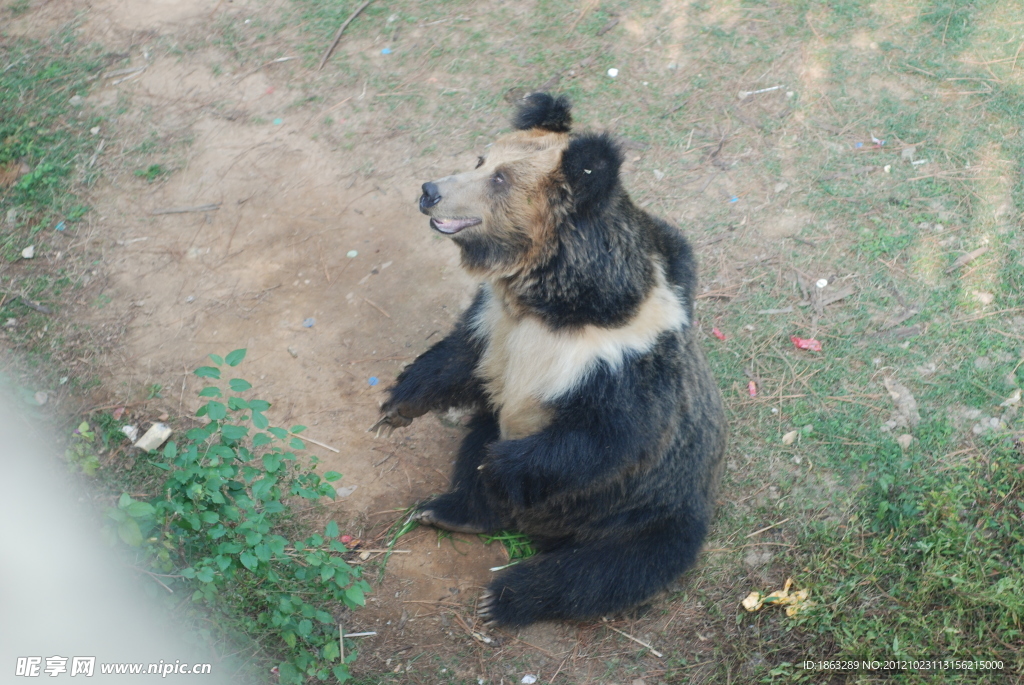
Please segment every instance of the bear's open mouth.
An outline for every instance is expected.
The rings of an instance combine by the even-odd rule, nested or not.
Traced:
[[[445,234],[454,234],[468,227],[479,224],[483,221],[479,218],[453,218],[447,219],[431,218],[430,223],[431,227]]]

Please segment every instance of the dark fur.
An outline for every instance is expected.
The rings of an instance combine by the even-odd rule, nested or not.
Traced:
[[[563,96],[555,98],[546,93],[531,93],[526,96],[516,112],[513,121],[513,127],[518,130],[525,130],[536,128],[556,132],[570,132],[572,122],[571,113],[571,106],[567,98]]]
[[[626,609],[655,595],[694,563],[711,521],[725,441],[725,421],[720,396],[691,325],[664,333],[647,353],[629,355],[617,371],[601,361],[577,388],[550,404],[553,419],[543,430],[518,440],[500,440],[497,415],[474,371],[487,344],[473,335],[471,323],[489,295],[483,289],[453,332],[401,373],[382,411],[399,425],[430,410],[469,405],[478,409],[456,460],[451,491],[421,506],[425,522],[465,531],[521,530],[535,541],[540,554],[507,570],[494,580],[482,605],[485,617],[504,625],[519,626],[546,619],[588,619]],[[659,263],[692,322],[696,267],[691,248],[677,229],[635,207],[617,179],[621,155],[607,136],[577,136],[564,153],[561,170],[570,189],[563,201],[572,205],[558,229],[553,256],[504,284],[522,309],[544,320],[552,330],[590,325],[615,328],[628,322],[655,283],[655,268]],[[539,126],[569,119],[567,102],[554,119],[555,99],[533,95],[515,121]]]

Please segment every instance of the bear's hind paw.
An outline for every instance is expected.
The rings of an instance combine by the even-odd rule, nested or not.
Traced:
[[[496,618],[493,614],[497,601],[497,599],[493,592],[486,590],[480,597],[477,604],[477,613],[479,618],[483,621],[485,626],[489,628],[495,627],[498,622]]]
[[[446,521],[439,516],[433,509],[424,509],[413,514],[412,519],[424,525],[427,525],[453,532],[468,534],[479,534],[488,532],[483,526],[475,526],[471,524],[457,524]]]

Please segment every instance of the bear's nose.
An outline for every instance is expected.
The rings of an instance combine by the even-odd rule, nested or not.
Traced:
[[[442,198],[439,189],[435,183],[427,182],[422,185],[422,189],[423,193],[420,198],[419,203],[422,212],[438,204]]]

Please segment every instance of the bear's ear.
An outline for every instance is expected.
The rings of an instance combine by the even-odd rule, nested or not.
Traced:
[[[613,192],[618,184],[619,171],[623,158],[619,148],[607,134],[591,134],[579,135],[573,139],[563,153],[562,162],[563,173],[572,190],[574,203],[573,211],[580,214],[595,214],[600,212],[612,198]]]
[[[556,99],[546,93],[530,93],[523,99],[512,121],[513,127],[518,130],[526,130],[534,128],[538,128],[554,132],[567,132],[571,129],[572,119],[570,112],[571,104],[565,96],[561,96]]]

